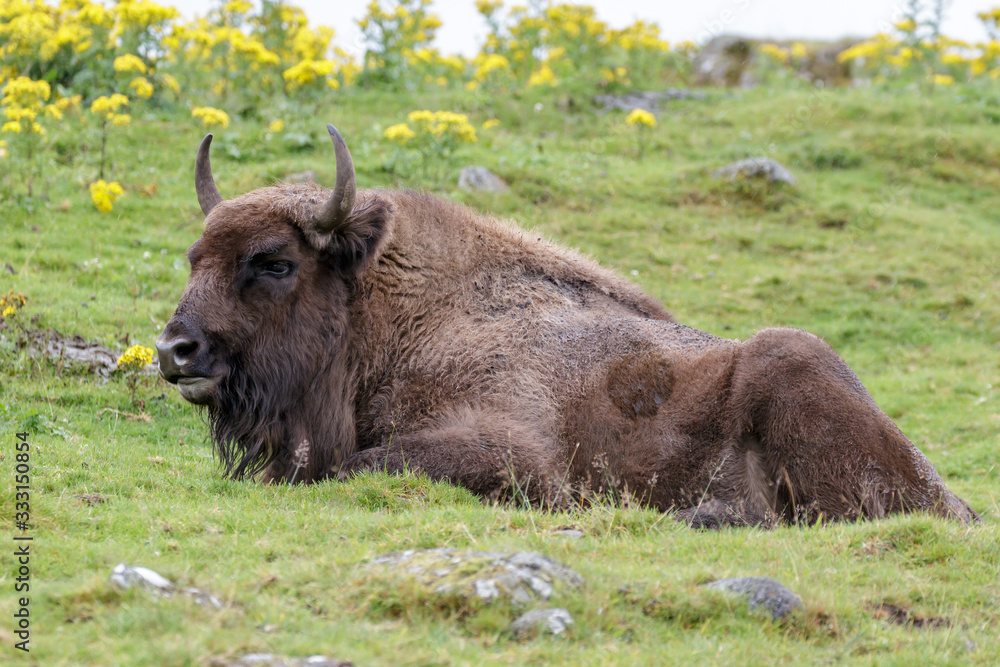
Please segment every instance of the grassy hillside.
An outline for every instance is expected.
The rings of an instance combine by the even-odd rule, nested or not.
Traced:
[[[202,417],[164,382],[147,377],[138,389],[150,421],[134,421],[112,411],[136,413],[125,385],[31,356],[13,344],[17,325],[9,324],[0,347],[0,511],[6,536],[14,514],[14,432],[26,429],[32,437],[32,650],[28,658],[12,650],[13,562],[6,556],[0,576],[0,656],[43,665],[208,664],[210,658],[262,651],[298,656],[321,653],[364,664],[749,664],[843,662],[854,664],[997,664],[1000,589],[1000,190],[1000,94],[973,89],[890,95],[869,90],[710,92],[707,99],[669,103],[639,156],[636,133],[620,113],[596,114],[564,99],[485,101],[471,94],[387,95],[351,89],[335,106],[287,118],[284,133],[267,132],[269,117],[238,119],[216,135],[212,165],[223,196],[232,196],[309,168],[330,185],[336,170],[324,123],[335,122],[352,148],[361,186],[420,186],[499,215],[586,252],[638,282],[685,323],[725,337],[744,338],[763,326],[801,326],[825,338],[852,365],[875,398],[943,474],[949,486],[983,515],[984,524],[967,528],[922,516],[846,525],[695,533],[656,512],[612,506],[555,514],[483,504],[462,490],[416,478],[373,476],[342,483],[270,488],[221,480]],[[29,297],[19,321],[32,330],[54,329],[123,350],[129,342],[150,345],[171,314],[188,277],[184,251],[199,236],[202,217],[193,191],[193,157],[203,133],[186,116],[165,113],[114,131],[111,171],[128,192],[107,215],[95,211],[86,188],[97,176],[93,136],[57,135],[48,175],[48,201],[25,198],[15,186],[0,206],[2,236],[0,293],[13,289]],[[437,547],[537,551],[577,569],[587,584],[554,600],[577,619],[568,636],[518,643],[501,634],[514,611],[433,600],[356,567],[359,562],[391,550]],[[494,117],[502,124],[429,172],[394,154],[383,130],[422,108],[466,111],[477,124]],[[709,579],[746,575],[775,576],[802,596],[806,609],[785,623],[774,623],[698,586]],[[178,583],[207,589],[230,602],[222,611],[110,588],[106,577],[120,561],[150,567]],[[799,185],[782,189],[712,179],[711,171],[733,160],[765,153],[791,168]],[[486,164],[512,185],[502,196],[457,191],[457,171],[464,164]],[[945,622],[920,628],[893,624],[866,610],[884,601]],[[580,541],[552,534],[569,525],[587,533]]]

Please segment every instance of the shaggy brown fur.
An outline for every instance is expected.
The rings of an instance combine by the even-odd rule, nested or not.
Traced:
[[[211,390],[194,398],[208,407],[214,440],[230,475],[308,482],[369,469],[415,470],[462,485],[489,499],[519,492],[545,504],[562,504],[575,493],[622,493],[701,526],[857,517],[920,510],[969,522],[977,515],[949,490],[929,462],[876,405],[851,369],[819,337],[793,329],[766,329],[744,342],[726,340],[677,324],[660,305],[631,284],[582,257],[511,225],[428,195],[405,191],[361,190],[348,222],[329,235],[312,229],[311,211],[330,191],[310,185],[278,185],[223,202],[210,212],[202,238],[191,247],[191,281],[163,337],[185,342],[173,378],[211,378]]]

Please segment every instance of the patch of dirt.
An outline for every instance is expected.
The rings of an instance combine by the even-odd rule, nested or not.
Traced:
[[[89,494],[79,494],[74,496],[79,500],[85,504],[92,507],[106,502],[107,498],[101,494],[97,493],[93,493]]]
[[[928,617],[916,615],[904,607],[886,602],[879,603],[867,603],[865,609],[871,613],[874,618],[898,625],[916,628],[938,628],[950,625],[950,621],[943,617]]]

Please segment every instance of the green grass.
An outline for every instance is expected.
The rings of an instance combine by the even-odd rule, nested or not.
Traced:
[[[763,326],[794,325],[821,335],[851,364],[882,406],[944,475],[949,486],[983,515],[984,524],[967,528],[921,516],[825,527],[693,532],[654,511],[604,506],[564,514],[485,506],[463,490],[413,477],[369,476],[345,483],[269,488],[221,480],[202,417],[165,384],[148,378],[140,388],[151,422],[133,422],[102,409],[134,411],[123,382],[100,380],[2,346],[0,374],[0,519],[11,534],[14,432],[25,428],[33,435],[32,663],[48,665],[206,664],[211,657],[265,650],[288,655],[322,653],[365,664],[619,664],[706,663],[996,664],[1000,593],[1000,301],[1000,146],[995,142],[1000,96],[972,89],[928,98],[863,90],[711,92],[708,100],[670,103],[639,162],[634,137],[620,114],[564,113],[548,99],[537,113],[531,100],[478,101],[473,96],[388,96],[354,90],[320,115],[287,118],[290,132],[312,134],[304,149],[263,137],[270,110],[218,132],[213,164],[222,195],[233,196],[305,168],[332,184],[335,167],[323,126],[335,122],[352,146],[361,186],[420,185],[505,217],[586,252],[638,281],[682,322],[727,337],[745,338]],[[3,243],[0,287],[29,295],[24,320],[124,350],[125,340],[150,345],[171,314],[188,276],[183,251],[198,237],[202,218],[193,191],[193,157],[202,133],[182,113],[164,113],[115,134],[113,174],[129,191],[110,215],[97,214],[85,188],[97,176],[92,142],[70,132],[54,137],[48,203],[23,199],[16,177],[4,175]],[[438,601],[357,567],[360,561],[395,549],[437,547],[539,551],[578,570],[587,584],[558,598],[577,620],[569,636],[517,643],[501,634],[513,611]],[[381,132],[416,107],[467,110],[478,123],[495,116],[504,124],[458,156],[435,182],[391,171]],[[747,575],[774,576],[803,596],[805,611],[783,624],[752,615],[739,603],[698,587],[708,579]],[[121,561],[151,567],[179,584],[204,588],[231,602],[222,612],[109,588],[107,574]],[[795,172],[799,186],[778,191],[712,180],[711,171],[729,161],[767,152]],[[498,197],[456,191],[458,166],[483,163],[509,180],[513,190]],[[5,556],[0,579],[0,661],[24,657],[12,651],[13,563]],[[884,602],[904,606],[917,616],[949,619],[945,627],[916,629],[875,619],[865,606]],[[581,541],[551,534],[567,525],[587,532]],[[100,494],[106,501],[90,506],[83,494]]]

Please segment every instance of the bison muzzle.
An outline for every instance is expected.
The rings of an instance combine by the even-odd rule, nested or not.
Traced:
[[[328,125],[338,162],[335,188],[280,183],[225,201],[215,186],[209,159],[210,134],[202,142],[196,162],[197,195],[206,217],[204,233],[188,250],[192,276],[176,310],[157,342],[161,372],[189,401],[206,407],[214,445],[229,475],[271,482],[342,478],[364,470],[415,471],[464,486],[486,498],[522,496],[552,507],[609,493],[627,496],[701,526],[866,517],[919,510],[965,521],[977,520],[975,512],[948,490],[931,464],[880,409],[847,364],[818,337],[793,329],[765,329],[744,342],[727,340],[678,324],[657,302],[609,270],[514,226],[424,193],[393,190],[356,190],[353,162],[341,135]]]

